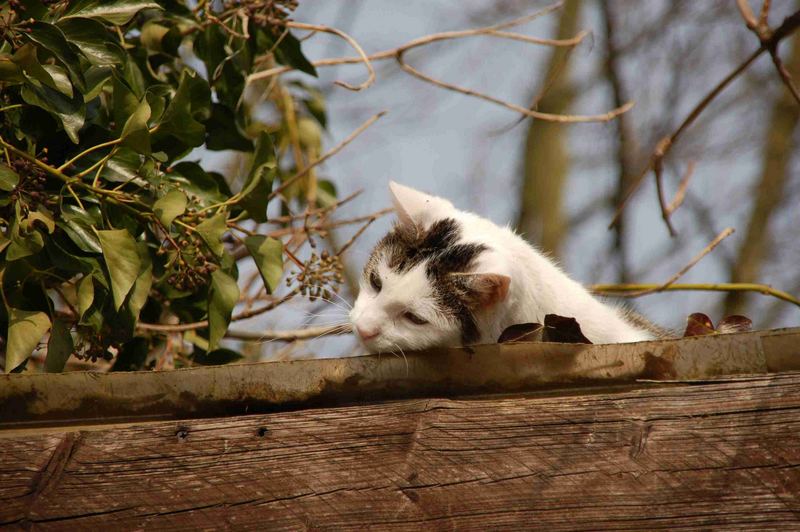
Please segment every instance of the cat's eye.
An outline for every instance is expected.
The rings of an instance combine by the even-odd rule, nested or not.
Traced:
[[[413,323],[417,325],[423,325],[429,322],[413,313],[407,310],[403,315],[404,318]]]
[[[382,285],[381,279],[375,271],[372,271],[369,277],[369,280],[372,287],[376,292],[380,292]]]

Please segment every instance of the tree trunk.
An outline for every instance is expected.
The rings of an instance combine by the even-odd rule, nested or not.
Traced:
[[[567,225],[562,203],[564,186],[569,172],[570,161],[567,149],[568,135],[567,125],[531,119],[525,143],[522,196],[517,227],[529,240],[539,245],[542,250],[557,258],[563,241]],[[547,90],[536,107],[540,111],[551,113],[566,113],[575,98],[569,82],[567,59],[570,52],[570,48],[554,48],[549,60],[548,79],[554,80],[549,87],[542,87],[541,91]],[[566,0],[560,18],[556,38],[563,39],[574,36],[580,17],[580,0]]]
[[[772,217],[785,196],[785,190],[790,178],[790,166],[795,140],[793,136],[800,119],[800,108],[794,100],[788,89],[783,86],[773,105],[769,122],[766,128],[762,154],[763,158],[761,175],[754,188],[755,202],[746,231],[730,274],[731,282],[757,282],[764,262],[771,253],[771,239],[768,229]],[[744,314],[749,301],[745,292],[730,292],[724,302],[724,314]],[[800,33],[791,38],[790,56],[786,58],[786,67],[796,78],[800,73]],[[781,83],[776,71],[775,82]]]

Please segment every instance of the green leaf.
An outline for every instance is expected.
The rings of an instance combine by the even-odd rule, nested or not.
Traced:
[[[85,91],[85,83],[79,57],[74,46],[67,39],[63,32],[56,26],[43,22],[37,21],[27,26],[29,30],[26,34],[28,38],[35,42],[55,56],[58,60],[69,72],[72,83],[82,92]]]
[[[269,196],[277,167],[275,149],[269,134],[263,131],[257,142],[249,175],[241,192],[239,202],[256,222],[262,223],[267,221],[266,210]]]
[[[89,18],[76,17],[60,20],[57,25],[71,43],[75,44],[92,64],[100,66],[111,66],[121,64],[126,60],[126,54],[114,40],[111,33],[107,30],[105,25],[96,20]]]
[[[19,83],[25,81],[25,78],[21,69],[8,55],[0,55],[0,81],[7,83]]]
[[[94,284],[92,275],[84,275],[78,283],[76,287],[78,316],[79,320],[82,319],[84,315],[91,306],[94,300]]]
[[[201,166],[194,162],[184,161],[173,165],[173,171],[170,175],[170,180],[179,185],[182,190],[188,194],[199,198],[204,206],[208,206],[214,204],[223,202],[230,198],[231,194],[230,190],[224,179],[220,174],[213,172],[206,172]]]
[[[139,256],[141,265],[141,269],[128,298],[128,308],[134,323],[138,320],[139,314],[146,302],[153,282],[153,277],[152,273],[153,269],[152,262],[146,243],[141,242],[137,244],[137,249]]]
[[[12,191],[15,188],[19,181],[19,177],[17,173],[9,167],[2,163],[0,163],[0,190],[8,192]]]
[[[116,25],[124,25],[137,13],[141,10],[149,8],[162,9],[158,3],[150,1],[132,0],[117,0],[113,1],[97,0],[80,0],[71,3],[70,7],[61,19],[76,17],[99,18]]]
[[[24,74],[44,85],[48,86],[53,89],[57,88],[52,76],[43,68],[38,58],[38,51],[36,46],[30,42],[18,48],[12,57],[12,61],[21,68]]]
[[[224,248],[221,239],[223,235],[227,230],[227,215],[224,211],[218,213],[210,218],[208,218],[196,226],[195,230],[201,236],[208,246],[211,251],[218,257],[223,256]]]
[[[255,235],[245,238],[244,243],[254,260],[263,280],[268,292],[272,293],[277,286],[283,274],[283,245],[281,241],[277,239],[260,235]]]
[[[203,124],[210,117],[211,111],[211,92],[207,81],[196,73],[189,70],[184,70],[178,87],[172,99],[169,103],[160,120],[158,129],[153,135],[154,151],[165,151],[171,158],[175,158],[192,148],[200,146],[204,143],[206,130]]]
[[[41,339],[51,327],[50,319],[46,313],[38,311],[30,311],[13,308],[8,308],[9,325],[8,323],[5,372],[8,373],[24,363],[37,347]]]
[[[82,208],[68,204],[62,204],[62,213],[61,220],[57,221],[56,225],[64,230],[73,242],[83,251],[91,253],[102,253],[99,240],[91,228],[100,222],[99,218],[94,217],[90,212]]]
[[[134,111],[126,121],[121,134],[122,145],[129,147],[141,154],[147,155],[151,154],[150,137],[148,123],[151,113],[150,107],[146,98],[143,98]]]
[[[242,135],[236,123],[236,118],[233,110],[227,106],[222,104],[214,103],[212,107],[211,117],[206,124],[207,129],[206,146],[209,150],[231,150],[244,151],[248,152],[253,150],[253,142]]]
[[[63,371],[64,367],[74,348],[73,340],[70,331],[70,326],[65,320],[58,318],[53,321],[50,335],[44,367],[46,372],[59,372]]]
[[[236,280],[221,270],[217,270],[212,273],[208,300],[209,348],[214,351],[227,330],[233,310],[239,298],[239,289]]]
[[[140,176],[142,167],[141,156],[132,149],[121,147],[116,154],[108,160],[101,174],[101,178],[109,181],[123,183],[130,183],[142,187],[147,186],[147,182]]]
[[[82,96],[76,92],[70,100],[60,92],[47,86],[37,87],[31,84],[27,84],[22,87],[21,94],[24,101],[30,105],[34,105],[52,113],[58,117],[70,139],[75,144],[79,143],[78,132],[83,126],[85,121],[85,105]]]
[[[165,227],[169,228],[175,218],[184,213],[188,203],[186,195],[182,192],[178,190],[171,190],[164,196],[156,201],[153,206],[153,211]]]
[[[46,64],[41,66],[49,73],[56,86],[56,89],[68,98],[72,99],[74,94],[73,87],[65,70],[59,66],[55,65]]]
[[[337,193],[335,185],[330,180],[318,180],[317,200],[317,204],[319,207],[326,208],[334,205],[337,201]]]
[[[310,61],[302,53],[300,41],[290,33],[286,33],[275,52],[277,58],[280,63],[292,66],[292,67],[315,77],[317,77],[317,73],[316,69]]]
[[[141,270],[141,260],[137,248],[136,242],[129,232],[123,229],[111,230],[96,231],[98,236],[110,277],[115,308],[118,311],[137,279]]]

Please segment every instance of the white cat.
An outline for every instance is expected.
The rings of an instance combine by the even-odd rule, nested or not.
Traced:
[[[510,325],[531,322],[542,323],[546,314],[575,317],[585,336],[594,343],[636,342],[656,338],[656,328],[637,316],[600,301],[509,228],[500,227],[478,215],[457,209],[448,201],[393,182],[389,186],[399,222],[375,247],[364,269],[358,297],[350,314],[352,324],[364,346],[371,351],[390,351],[496,342],[503,330]]]

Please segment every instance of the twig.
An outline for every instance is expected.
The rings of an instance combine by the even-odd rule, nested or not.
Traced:
[[[800,307],[800,300],[785,292],[775,289],[768,285],[752,283],[696,283],[694,284],[674,284],[667,286],[651,284],[597,284],[590,287],[593,292],[621,297],[638,297],[666,291],[711,291],[734,292],[755,292],[774,297],[793,304]]]
[[[691,259],[688,263],[672,276],[664,283],[660,285],[652,285],[652,288],[644,289],[638,293],[635,292],[626,294],[626,297],[635,297],[668,289],[673,284],[693,267],[709,253],[723,240],[734,233],[734,229],[730,227],[725,229],[697,255]]]
[[[411,67],[403,58],[402,50],[396,56],[399,66],[408,73],[417,78],[437,86],[463,94],[479,98],[502,106],[526,116],[552,122],[563,123],[604,122],[609,121],[633,108],[634,102],[628,102],[622,106],[603,114],[593,115],[561,115],[541,112],[523,107],[494,97],[489,95],[433,78]]]
[[[413,40],[401,46],[366,56],[324,59],[312,62],[315,67],[357,63],[390,59],[394,58],[403,70],[420,79],[437,86],[497,104],[527,116],[549,121],[567,123],[609,121],[633,107],[632,101],[605,114],[582,116],[563,116],[537,112],[475,91],[437,80],[422,73],[407,64],[403,59],[404,54],[409,50],[436,42],[474,36],[488,36],[543,45],[573,47],[583,41],[590,32],[584,31],[569,39],[541,39],[503,30],[523,24],[561,7],[561,1],[536,12],[507,22],[475,29],[439,33]],[[248,83],[287,72],[292,70],[292,66],[280,66],[250,75],[247,79]],[[313,29],[313,25],[305,25],[307,29]]]
[[[380,217],[380,214],[371,216],[361,228],[343,245],[341,247],[336,253],[337,256],[341,256],[349,248],[350,248],[357,238],[361,236],[366,229],[376,220]]]
[[[204,328],[208,327],[209,323],[207,319],[201,321],[174,325],[166,324],[157,324],[140,322],[136,324],[136,328],[143,331],[149,331],[167,333],[182,332]],[[292,298],[299,293],[299,289],[296,288],[278,300],[272,302],[259,308],[243,311],[231,318],[231,322],[244,320],[269,311],[284,303]]]
[[[296,330],[255,332],[230,330],[226,333],[226,337],[240,340],[260,342],[265,341],[272,341],[293,342],[299,340],[313,339],[324,336],[350,334],[353,331],[349,325],[338,325],[334,326],[312,327]]]
[[[375,79],[375,73],[369,58],[358,43],[352,37],[338,29],[328,26],[303,23],[292,21],[287,21],[285,26],[299,29],[317,31],[337,35],[346,41],[355,49],[368,71],[368,78],[362,83],[356,86],[350,84],[346,82],[337,80],[333,83],[353,91],[360,91],[372,85]]]
[[[410,41],[398,47],[371,54],[365,57],[371,62],[392,59],[399,52],[441,41],[467,37],[494,34],[498,37],[507,38],[507,36],[496,34],[503,30],[524,24],[560,8],[563,2],[557,2],[534,13],[517,18],[507,22],[476,29],[444,32],[430,35]],[[362,57],[346,57],[342,58],[330,58],[312,61],[314,67],[321,67],[361,63],[365,61]],[[293,70],[293,67],[287,65],[273,68],[252,74],[246,79],[248,84],[261,79],[278,75]],[[574,46],[573,42],[575,38],[565,41],[546,44],[562,46]]]
[[[281,185],[271,192],[268,197],[268,201],[271,200],[299,179],[303,177],[313,168],[319,165],[340,151],[362,133],[376,121],[387,113],[387,111],[381,111],[370,118],[366,121],[341,142],[312,163],[281,183]]]
[[[795,31],[800,25],[800,10],[785,18],[781,25],[773,31],[768,39],[762,42],[760,47],[756,50],[720,82],[695,106],[672,134],[660,140],[651,156],[648,164],[630,186],[624,198],[618,207],[609,225],[609,229],[616,225],[622,212],[633,195],[638,189],[644,179],[650,171],[655,169],[660,162],[669,152],[681,136],[717,96],[740,75],[763,53],[772,47],[776,47],[781,40]],[[738,6],[746,5],[746,1],[740,0]],[[664,210],[662,205],[662,215],[664,214]],[[668,213],[665,218],[669,218]]]
[[[687,167],[687,169],[679,184],[678,188],[672,200],[667,207],[667,211],[670,215],[676,211],[682,204],[685,199],[689,182],[694,172],[695,166],[695,161],[690,161]]]

